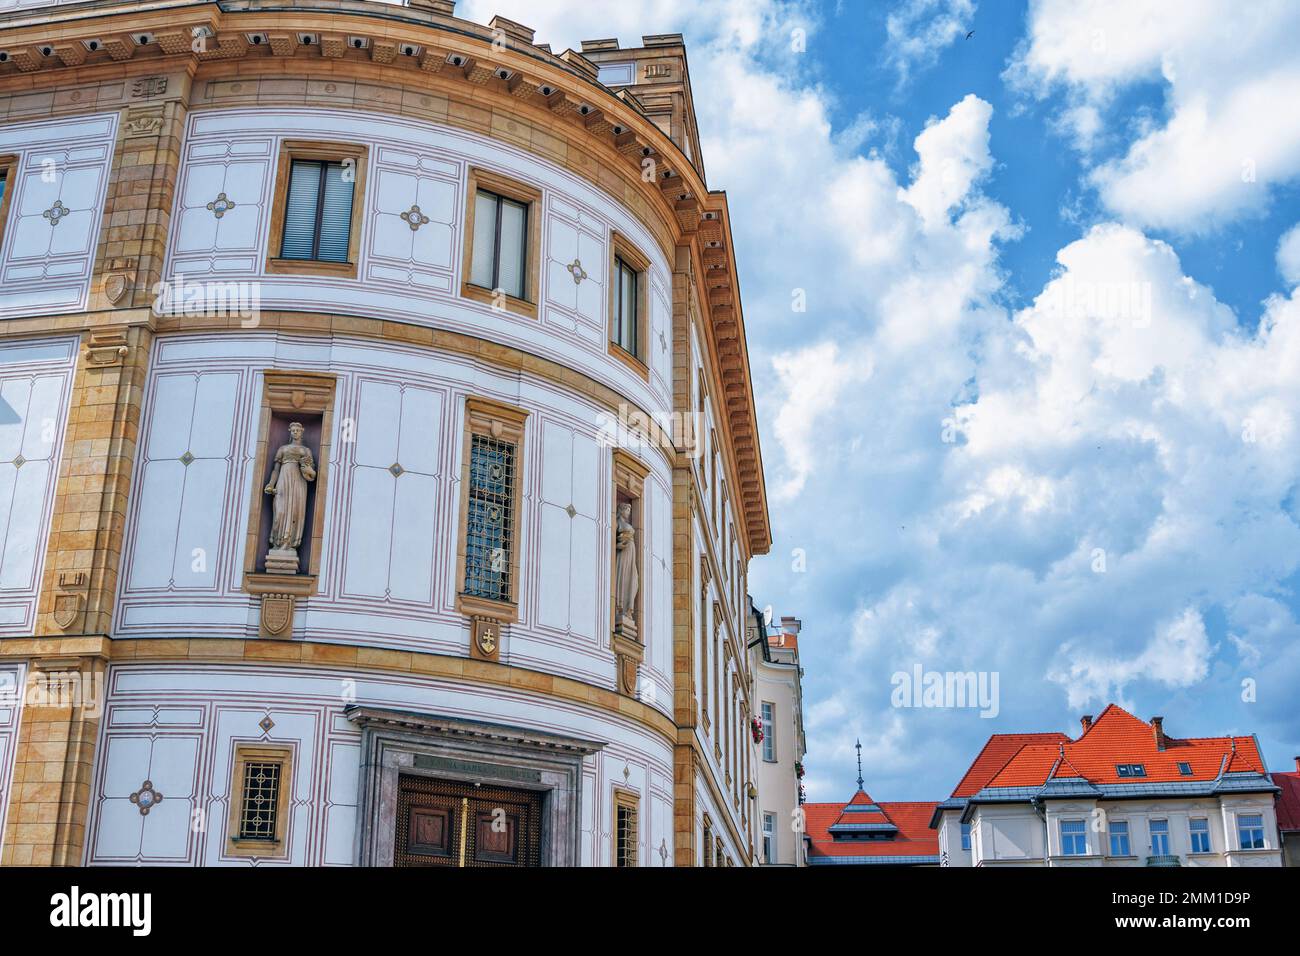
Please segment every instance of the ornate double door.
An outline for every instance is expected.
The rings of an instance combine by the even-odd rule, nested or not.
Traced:
[[[507,867],[540,866],[541,795],[535,792],[402,774],[399,778],[394,854],[394,866]]]

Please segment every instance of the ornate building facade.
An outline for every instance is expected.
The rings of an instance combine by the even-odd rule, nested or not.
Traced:
[[[0,722],[0,861],[6,864],[303,865],[746,865],[758,860],[752,687],[745,644],[747,562],[771,542],[727,199],[706,185],[682,37],[649,35],[636,50],[602,39],[556,54],[525,26],[497,17],[485,26],[455,18],[451,0],[141,2],[19,0],[0,6]]]

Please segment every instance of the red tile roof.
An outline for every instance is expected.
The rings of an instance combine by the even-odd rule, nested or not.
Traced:
[[[1224,772],[1264,772],[1264,765],[1253,737],[1175,738],[1165,735],[1163,749],[1158,748],[1154,726],[1111,703],[1076,741],[1057,734],[1060,740],[1023,742],[992,775],[974,773],[997,738],[991,739],[953,796],[970,796],[981,788],[968,783],[973,774],[983,781],[981,786],[1000,787],[1040,786],[1053,778],[1083,778],[1095,784],[1210,781]],[[1144,777],[1119,776],[1117,764],[1143,764]],[[1013,745],[1009,739],[998,746],[999,756]],[[1188,763],[1192,772],[1189,776],[1180,772],[1179,763]],[[995,761],[986,760],[983,771]]]
[[[870,805],[874,802],[864,791],[858,790],[847,804],[831,803],[810,803],[804,805],[806,834],[809,839],[809,858],[828,857],[938,857],[938,833],[929,829],[929,822],[938,803],[932,802],[905,802],[875,803],[879,810],[845,812],[845,807]],[[891,823],[898,831],[892,839],[836,840],[830,832],[831,826],[846,820],[851,823]]]
[[[1066,742],[1070,739],[1062,732],[1046,733],[998,734],[992,735],[953,792],[952,797],[957,798],[968,797],[978,792],[1025,746],[1031,744],[1053,744]]]
[[[1272,781],[1282,790],[1277,799],[1277,819],[1279,829],[1283,831],[1300,831],[1300,771],[1282,772],[1272,774]]]

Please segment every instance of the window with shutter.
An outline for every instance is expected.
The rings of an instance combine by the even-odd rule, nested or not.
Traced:
[[[316,274],[356,278],[364,187],[365,149],[360,147],[287,141],[282,146],[278,170],[268,271],[280,274]]]

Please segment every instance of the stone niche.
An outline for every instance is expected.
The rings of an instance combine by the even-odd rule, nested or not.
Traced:
[[[244,589],[259,599],[259,638],[287,639],[292,637],[294,615],[299,602],[315,594],[320,564],[320,546],[325,508],[336,377],[324,373],[267,369],[263,375],[263,391],[245,557]],[[291,441],[290,426],[296,422],[303,426],[302,444],[311,451],[316,475],[307,485],[301,542],[297,548],[297,562],[285,561],[284,556],[273,553],[270,543],[274,511],[273,497],[265,492],[277,450]]]

